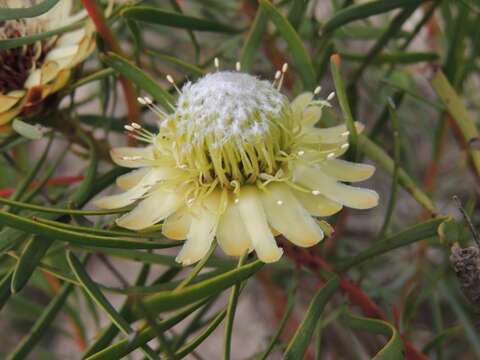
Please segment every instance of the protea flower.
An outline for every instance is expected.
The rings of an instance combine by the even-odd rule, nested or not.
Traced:
[[[273,83],[240,72],[220,71],[208,74],[194,83],[188,82],[181,89],[171,114],[166,113],[145,97],[138,100],[147,105],[159,115],[159,131],[154,135],[136,123],[125,126],[135,137],[149,144],[145,147],[120,147],[110,151],[114,162],[121,166],[137,169],[118,178],[116,184],[126,192],[98,199],[96,206],[107,209],[136,205],[132,210],[116,220],[118,226],[133,230],[141,230],[163,221],[162,232],[168,238],[186,241],[176,260],[186,266],[205,257],[215,238],[225,253],[232,256],[239,256],[254,249],[260,260],[267,263],[279,260],[283,250],[277,246],[275,235],[281,234],[294,244],[303,247],[313,246],[325,237],[317,218],[335,214],[345,206],[357,209],[367,209],[377,205],[378,196],[375,191],[354,187],[341,183],[363,181],[375,172],[372,165],[352,163],[337,158],[347,151],[349,133],[345,125],[326,128],[315,127],[328,101],[317,99],[318,89],[313,93],[304,93],[291,102],[279,91],[283,78],[283,72],[278,72]],[[357,122],[357,131],[362,131],[362,126]],[[168,75],[168,80],[173,84],[173,79]]]
[[[64,86],[68,80],[74,67],[86,58],[93,49],[95,45],[93,34],[93,25],[88,22],[77,29],[33,43],[13,48],[0,50],[0,126],[6,124],[19,114],[24,113],[38,105],[41,101]],[[0,23],[0,40],[14,39],[56,29],[73,24],[83,19],[87,14],[83,11],[73,14],[73,0],[61,0],[54,7],[44,14],[38,17],[4,21]],[[15,8],[28,7],[35,4],[36,0],[0,0],[0,8]]]

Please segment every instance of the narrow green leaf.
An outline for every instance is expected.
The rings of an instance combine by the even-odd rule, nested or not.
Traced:
[[[110,68],[105,68],[100,70],[99,70],[92,73],[82,78],[81,78],[74,82],[66,88],[68,92],[69,92],[77,88],[89,83],[107,78],[115,73],[114,69]]]
[[[18,8],[10,8],[0,7],[0,22],[8,20],[14,20],[22,18],[30,18],[39,16],[45,13],[54,7],[60,0],[45,0],[41,2],[30,7]]]
[[[33,125],[23,121],[19,119],[15,119],[12,123],[12,127],[18,134],[31,140],[38,140],[44,137],[50,130],[50,129],[39,124],[35,124]]]
[[[40,157],[39,157],[34,166],[32,166],[25,177],[16,188],[14,193],[10,199],[15,201],[16,200],[21,199],[35,178],[45,162],[48,154],[51,148],[53,141],[53,134],[52,134]]]
[[[351,25],[343,26],[337,29],[334,33],[334,37],[338,39],[343,39],[366,40],[377,39],[384,33],[387,28],[385,27],[376,27],[371,25],[353,24]],[[409,36],[409,32],[402,31],[397,34],[397,38],[398,37],[404,38]]]
[[[405,230],[377,242],[364,251],[352,258],[343,260],[341,262],[337,269],[342,272],[346,271],[352,267],[358,265],[371,258],[385,253],[397,248],[405,246],[415,242],[435,236],[437,233],[438,226],[449,219],[448,217],[438,217],[413,226]]]
[[[30,35],[13,38],[10,39],[0,40],[0,50],[3,50],[22,46],[35,43],[35,42],[45,40],[51,37],[68,32],[72,31],[84,26],[84,21],[83,21],[61,27],[51,30]],[[1,20],[2,9],[0,10],[0,22]]]
[[[155,331],[150,327],[146,327],[136,334],[136,336],[132,339],[127,338],[116,343],[96,353],[85,358],[88,360],[98,360],[121,359],[135,350],[155,337]],[[208,299],[191,305],[173,315],[168,319],[160,321],[157,325],[162,329],[167,330],[180,322],[190,315],[199,308],[207,303]]]
[[[1,310],[11,296],[11,281],[13,274],[13,270],[4,275],[3,277],[0,281],[0,310]]]
[[[98,287],[84,269],[82,264],[71,251],[67,251],[67,260],[69,265],[79,282],[80,282],[87,293],[97,305],[103,309],[114,324],[127,336],[133,332],[133,330],[130,325],[116,310],[106,298]],[[154,351],[147,345],[143,345],[142,347],[146,354],[151,358],[150,354],[154,354]],[[157,356],[153,357],[157,359]]]
[[[34,220],[12,214],[4,211],[0,211],[0,224],[26,232],[38,235],[45,237],[73,243],[74,244],[99,247],[126,248],[131,249],[148,249],[163,248],[164,244],[155,242],[141,241],[134,241],[120,237],[113,237],[101,236],[66,230],[40,223]]]
[[[215,21],[193,17],[181,14],[162,10],[155,7],[141,6],[136,6],[134,7],[129,7],[122,11],[121,15],[128,19],[172,27],[201,31],[229,33],[236,33],[240,31],[228,25],[226,25]]]
[[[27,242],[17,263],[12,277],[11,288],[12,293],[18,293],[26,284],[35,270],[37,266],[50,246],[53,240],[44,238],[40,239],[35,239],[35,235]]]
[[[331,32],[350,22],[386,12],[397,8],[401,8],[413,5],[419,5],[426,0],[377,0],[375,1],[370,1],[366,3],[352,5],[338,11],[330,20],[326,22],[323,28],[323,32]]]
[[[83,355],[82,358],[86,358],[93,354],[98,352],[107,347],[113,340],[117,335],[119,331],[115,324],[111,323],[108,327],[104,329],[100,335],[96,337],[95,341],[90,344],[87,350]],[[135,286],[140,286],[144,285],[146,281],[150,271],[150,265],[143,265],[140,270],[135,282]],[[128,297],[124,302],[120,309],[119,314],[123,317],[127,316],[130,304]]]
[[[162,234],[148,233],[148,234],[133,232],[135,231],[114,230],[110,230],[99,228],[84,226],[75,225],[47,219],[37,217],[34,219],[38,222],[60,228],[74,231],[79,232],[84,232],[99,235],[119,237],[136,238],[159,239],[165,240],[165,238]],[[178,243],[175,246],[175,242],[172,242],[170,247],[179,246]]]
[[[295,294],[297,287],[296,281],[291,287],[288,297],[286,308],[277,328],[271,339],[269,344],[264,352],[260,356],[259,354],[258,360],[267,360],[270,354],[279,340],[282,333],[287,324],[289,318],[294,308],[295,302]]]
[[[161,53],[157,51],[151,50],[147,50],[146,53],[153,56],[157,59],[162,60],[177,66],[188,73],[196,76],[196,77],[204,75],[204,70],[194,65],[180,59],[176,57]]]
[[[268,19],[266,14],[262,7],[258,7],[255,18],[251,26],[248,34],[244,44],[241,51],[240,56],[241,70],[247,72],[251,70],[253,64],[259,48],[261,43],[262,37],[266,29]]]
[[[420,62],[429,62],[438,60],[439,57],[438,54],[431,52],[394,52],[390,53],[383,53],[379,54],[373,59],[371,63],[376,65],[387,64],[414,64]],[[349,61],[363,61],[366,55],[351,52],[346,50],[340,50],[339,53],[342,59]]]
[[[359,150],[363,153],[376,164],[386,171],[388,174],[393,175],[395,167],[394,161],[392,159],[383,149],[372,141],[366,136],[362,134],[359,134],[358,139]],[[405,171],[404,169],[400,168],[398,170],[398,177],[399,183],[404,189],[410,193],[417,202],[433,215],[439,214],[435,206],[425,192],[421,189],[419,187]]]
[[[54,299],[50,301],[50,302],[28,333],[20,342],[14,350],[7,356],[6,360],[18,360],[23,359],[32,351],[34,347],[46,333],[46,331],[53,321],[64,305],[70,293],[73,288],[73,284],[66,284]]]
[[[440,348],[445,347],[444,342],[451,338],[461,335],[462,331],[461,326],[455,326],[444,329],[438,333],[429,341],[425,344],[421,352],[428,355],[433,349]]]
[[[206,339],[207,339],[220,324],[225,316],[227,311],[223,310],[213,319],[206,329],[202,332],[189,343],[180,349],[175,355],[179,359],[183,358],[189,354],[193,351]]]
[[[45,213],[57,214],[64,215],[102,216],[106,215],[113,214],[123,213],[131,209],[131,207],[121,208],[122,209],[100,210],[83,210],[63,208],[58,208],[48,207],[17,201],[12,200],[5,198],[0,197],[0,204],[3,204],[24,209]]]
[[[258,260],[236,269],[228,271],[218,276],[193,285],[189,286],[177,291],[173,291],[162,292],[148,296],[144,299],[144,304],[150,311],[158,313],[175,309],[205,298],[210,297],[248,278],[258,271],[264,264]]]
[[[224,345],[224,355],[223,360],[230,360],[231,344],[232,336],[235,313],[240,293],[241,284],[239,283],[233,286],[233,288],[231,291],[227,308],[227,313],[226,311],[227,318],[225,326]],[[242,266],[248,255],[248,253],[246,253],[239,259],[238,263],[237,268]]]
[[[475,124],[474,118],[469,113],[464,104],[455,90],[441,71],[438,71],[431,81],[431,85],[447,109],[449,113],[459,128],[467,144],[474,140],[477,140],[479,136],[478,130]],[[467,149],[471,156],[478,176],[480,176],[480,150],[476,150],[469,146]]]
[[[337,277],[332,277],[316,294],[312,300],[301,323],[297,329],[284,354],[284,359],[291,360],[302,359],[304,354],[305,353],[317,326],[324,308],[330,299],[335,293],[339,286],[340,282]]]
[[[190,272],[181,282],[175,289],[175,291],[179,291],[187,286],[192,283],[197,276],[207,263],[212,256],[216,248],[216,242],[214,241],[211,246],[207,254],[192,268]]]
[[[316,87],[316,75],[309,55],[303,44],[302,40],[288,21],[276,7],[267,0],[259,0],[261,8],[263,9],[269,18],[275,25],[277,29],[288,44],[298,72],[299,72],[302,78],[305,88],[312,90]]]
[[[113,307],[83,268],[81,263],[71,251],[67,251],[67,260],[71,269],[80,283],[81,283],[87,293],[95,302],[99,306],[105,311],[110,319],[125,335],[129,335],[132,330],[128,322],[122,317],[118,313],[114,307]]]
[[[357,156],[357,142],[358,136],[356,128],[355,123],[348,99],[345,85],[340,72],[340,59],[339,55],[335,54],[331,56],[330,61],[331,71],[339,104],[349,132],[349,143],[354,145],[355,157]]]
[[[101,60],[106,64],[133,82],[148,93],[169,112],[173,103],[173,97],[168,92],[164,90],[147,74],[135,65],[119,55],[112,53],[107,53],[107,55],[102,55]]]
[[[390,338],[387,343],[371,360],[401,360],[405,359],[403,343],[399,333],[391,324],[381,320],[362,317],[355,316],[349,313],[345,313],[341,319],[351,328],[355,330],[361,330],[377,334],[381,334]]]

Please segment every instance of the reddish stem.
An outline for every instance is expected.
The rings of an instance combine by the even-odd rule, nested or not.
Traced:
[[[107,23],[106,19],[102,10],[97,4],[96,0],[82,0],[82,3],[94,24],[98,33],[105,42],[110,50],[123,57],[127,58],[126,54],[124,53]],[[137,122],[140,114],[136,98],[136,92],[130,81],[123,76],[120,76],[119,79],[126,99],[128,112],[128,118],[130,122]]]
[[[46,185],[48,186],[67,185],[73,184],[83,180],[83,176],[65,176],[61,177],[58,177],[52,178],[48,180]],[[6,197],[10,196],[15,192],[15,188],[2,188],[4,189],[0,189],[0,197]],[[33,181],[29,189],[32,189],[38,186],[39,182],[37,181]]]
[[[341,274],[337,274],[340,279],[340,287],[347,296],[350,303],[359,307],[366,316],[380,319],[384,321],[388,321],[385,315],[378,305],[372,300],[368,296],[364,291],[345,276]],[[313,255],[305,249],[298,248],[294,247],[282,239],[282,244],[285,250],[287,256],[294,260],[298,265],[306,267],[313,271],[317,272],[321,270],[325,270],[330,272],[334,272],[334,267],[317,254]],[[410,360],[427,360],[427,357],[420,352],[404,336],[402,337],[406,351],[406,358]]]

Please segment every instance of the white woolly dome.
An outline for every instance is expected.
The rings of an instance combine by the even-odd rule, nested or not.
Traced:
[[[221,146],[226,142],[232,140],[243,143],[254,143],[262,140],[263,136],[268,133],[271,122],[281,120],[282,112],[288,104],[287,100],[269,81],[265,81],[244,73],[236,72],[223,71],[209,74],[194,83],[189,82],[183,86],[182,90],[177,102],[177,107],[174,117],[175,125],[177,133],[195,134],[192,138],[195,144],[202,144],[206,138],[214,138],[217,146]]]

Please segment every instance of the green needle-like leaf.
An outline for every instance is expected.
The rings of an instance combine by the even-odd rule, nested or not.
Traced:
[[[163,292],[145,297],[144,304],[150,311],[158,313],[179,308],[205,298],[213,296],[226,289],[248,278],[257,272],[263,266],[263,262],[257,261],[247,264],[233,270],[228,271],[218,276],[193,285],[188,286],[180,290],[175,291]]]
[[[30,7],[18,8],[12,8],[0,7],[0,22],[8,20],[15,20],[23,18],[30,18],[39,16],[45,13],[54,7],[60,0],[45,0],[41,2]]]
[[[334,295],[338,288],[340,283],[339,279],[336,277],[332,277],[316,294],[312,300],[301,323],[298,328],[294,336],[290,342],[284,354],[284,359],[291,360],[302,359],[309,345],[318,323],[323,310],[330,299]]]
[[[277,29],[289,46],[297,70],[301,75],[305,88],[312,90],[316,87],[316,81],[315,83],[316,75],[310,57],[299,36],[292,26],[276,7],[266,0],[260,0],[260,5],[270,19],[275,25]]]
[[[127,9],[123,10],[121,14],[126,18],[149,23],[192,30],[228,33],[237,33],[239,30],[230,26],[214,21],[193,17],[178,13],[169,12],[154,7],[142,6],[137,6],[133,7],[128,7]]]
[[[109,53],[106,55],[100,56],[103,62],[133,82],[152,96],[154,100],[161,104],[167,112],[169,112],[173,103],[173,98],[168,92],[164,90],[148,75],[134,64],[114,53]]]
[[[349,312],[343,315],[343,320],[351,329],[367,331],[376,334],[380,334],[390,337],[387,343],[371,360],[401,360],[405,359],[404,353],[403,343],[399,333],[391,324],[381,320],[362,317],[351,315]]]

